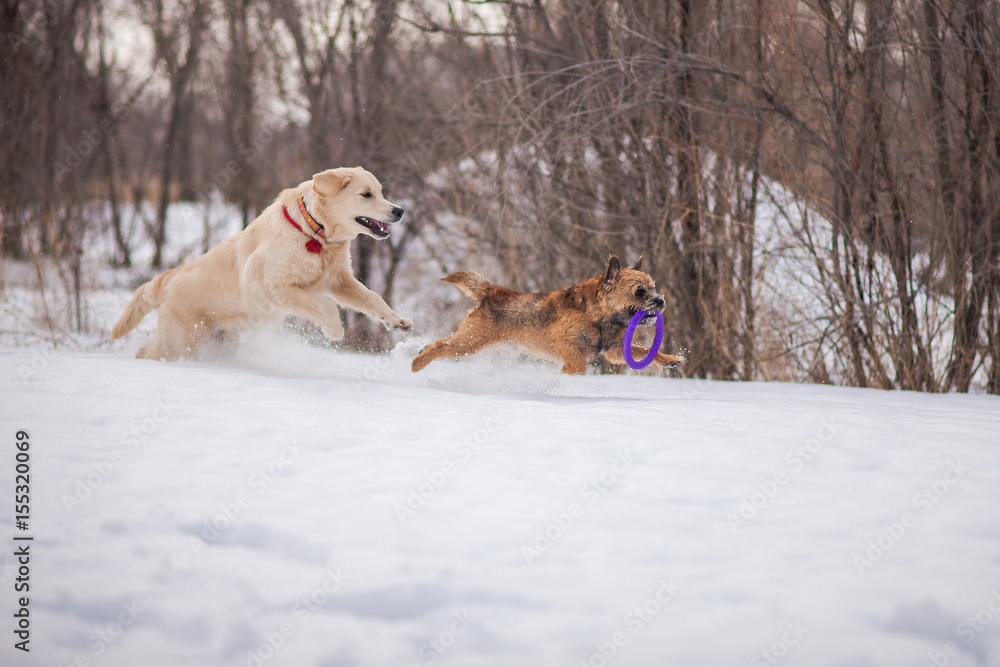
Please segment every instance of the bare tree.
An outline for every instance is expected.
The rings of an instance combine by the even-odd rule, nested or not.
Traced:
[[[449,248],[423,247],[444,270],[462,252],[474,252],[504,274],[495,277],[524,289],[549,289],[587,276],[612,251],[645,259],[668,293],[669,346],[686,351],[688,375],[728,379],[782,378],[920,390],[1000,389],[1000,14],[989,0],[715,0],[709,4],[682,0],[445,0],[232,0],[218,13],[207,0],[145,0],[131,17],[148,27],[156,48],[154,78],[167,85],[146,87],[111,61],[105,43],[115,18],[101,2],[34,3],[0,0],[0,203],[0,250],[4,257],[52,257],[65,284],[76,329],[84,325],[80,258],[90,226],[82,207],[96,198],[108,202],[117,264],[131,262],[129,228],[144,217],[144,199],[156,198],[154,266],[163,264],[168,207],[209,175],[243,214],[244,224],[296,172],[301,178],[334,164],[362,164],[375,172],[410,213],[388,243],[358,242],[356,272],[394,297],[397,271],[428,230]],[[361,318],[348,322],[350,347],[384,350],[390,339]],[[283,104],[290,111],[280,128],[264,118]],[[264,131],[270,134],[265,160],[256,159]]]
[[[162,0],[153,0],[149,13],[149,25],[153,35],[158,62],[163,64],[170,88],[166,124],[162,150],[163,158],[159,180],[159,201],[154,230],[154,253],[152,264],[155,269],[163,266],[163,251],[166,238],[166,225],[167,209],[171,201],[171,190],[180,172],[191,167],[181,162],[182,148],[188,138],[185,133],[190,131],[188,123],[191,113],[191,85],[199,63],[205,35],[211,14],[210,5],[206,0],[177,0],[175,5],[168,9]]]
[[[256,0],[234,0],[226,4],[226,16],[228,31],[228,50],[226,56],[226,89],[229,93],[223,103],[231,159],[241,166],[232,177],[232,184],[228,191],[230,196],[240,207],[244,228],[251,220],[254,185],[257,179],[254,160],[248,158],[255,155],[256,149],[253,145],[257,96],[255,89],[256,72],[261,60],[259,41],[264,35],[254,32],[251,13],[255,8]]]

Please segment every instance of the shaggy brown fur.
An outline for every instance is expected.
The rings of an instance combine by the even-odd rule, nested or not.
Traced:
[[[622,353],[624,334],[630,320],[639,309],[650,312],[641,325],[647,325],[655,321],[655,313],[664,310],[666,300],[656,292],[652,277],[640,271],[642,259],[630,268],[622,269],[618,258],[612,254],[606,273],[564,290],[542,293],[524,293],[492,284],[476,273],[464,271],[453,273],[443,279],[480,303],[468,313],[455,334],[435,342],[423,349],[412,361],[411,370],[417,373],[433,360],[443,357],[462,357],[494,344],[506,342],[520,344],[536,356],[562,362],[562,372],[569,374],[583,373],[590,361],[600,354],[613,363],[625,363]],[[653,362],[657,367],[675,366],[682,358],[658,352]],[[648,349],[638,345],[632,345],[633,358],[640,359],[646,356]]]

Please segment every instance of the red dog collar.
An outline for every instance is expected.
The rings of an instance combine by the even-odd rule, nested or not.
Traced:
[[[319,254],[322,249],[322,245],[318,240],[310,238],[305,244],[305,247],[308,252],[315,254]],[[295,222],[288,213],[286,208],[283,206],[282,210],[287,221],[301,233],[305,234],[300,225]]]
[[[297,201],[300,212],[315,233],[325,237],[325,229],[317,222],[312,217],[306,210],[301,193],[297,196]],[[315,254],[319,254],[323,246],[318,240],[310,238],[305,244],[305,247],[308,252]],[[301,233],[306,234],[299,224],[295,222],[289,214],[286,207],[282,206],[282,210],[286,220]]]

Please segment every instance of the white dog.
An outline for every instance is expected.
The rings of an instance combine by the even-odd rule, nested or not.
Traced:
[[[389,224],[402,218],[403,209],[384,199],[379,181],[361,167],[325,170],[292,189],[287,189],[246,228],[192,262],[167,271],[137,289],[111,333],[112,341],[127,334],[153,309],[159,308],[157,337],[138,352],[137,358],[172,360],[194,355],[213,333],[233,331],[295,313],[317,323],[329,340],[340,340],[344,333],[337,304],[365,313],[391,330],[411,330],[411,321],[396,314],[381,297],[364,286],[352,274],[350,242],[362,232],[378,240],[389,237]]]

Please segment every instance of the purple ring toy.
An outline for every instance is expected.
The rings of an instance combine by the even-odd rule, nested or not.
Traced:
[[[638,370],[643,369],[651,363],[659,351],[662,342],[664,330],[664,320],[661,312],[656,313],[656,330],[653,342],[646,357],[638,362],[633,359],[631,352],[632,341],[639,322],[649,313],[640,309],[632,318],[627,327],[623,342],[623,356],[628,366],[633,369]]]

